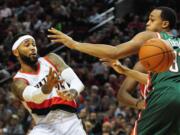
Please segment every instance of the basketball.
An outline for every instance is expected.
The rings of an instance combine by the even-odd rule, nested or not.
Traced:
[[[172,64],[174,59],[175,59],[175,55],[173,51],[173,49],[170,44],[166,41],[162,39],[154,38],[145,42],[140,49],[139,54],[139,59],[142,64],[146,69],[148,71],[159,73],[160,72],[164,72],[168,70]]]

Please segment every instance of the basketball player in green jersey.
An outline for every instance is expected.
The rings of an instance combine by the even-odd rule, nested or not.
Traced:
[[[180,120],[179,116],[180,110],[180,98],[179,100],[180,92],[179,83],[180,77],[179,79],[180,74],[178,70],[179,69],[178,65],[178,61],[173,63],[173,65],[168,72],[157,74],[152,74],[151,84],[146,90],[146,109],[142,111],[141,117],[138,122],[137,129],[132,133],[140,135],[180,135]],[[53,34],[49,36],[53,42],[62,43],[68,47],[100,58],[118,59],[123,58],[130,55],[138,53],[139,49],[144,42],[152,38],[160,38],[169,39],[170,43],[174,48],[179,47],[179,41],[172,36],[170,32],[175,26],[176,22],[176,16],[175,12],[171,9],[166,7],[160,7],[153,9],[149,16],[149,19],[147,23],[146,31],[137,34],[129,41],[116,46],[114,46],[99,44],[81,43],[74,40],[61,32],[54,29],[48,29]],[[138,101],[127,95],[126,97],[126,101],[131,101],[131,104],[137,105]],[[131,81],[131,84],[128,84],[126,80],[126,86],[136,83],[137,82]],[[176,60],[178,60],[179,54],[177,49],[177,55]],[[143,71],[143,68],[135,68],[138,70]],[[123,88],[126,89],[126,87]]]
[[[130,69],[122,65],[117,61],[119,60],[105,59],[100,60],[102,61],[114,68],[114,70],[121,74],[123,74],[138,81],[139,82],[145,85],[145,88],[141,91],[142,95],[147,102],[145,103],[147,104],[145,109],[139,114],[139,117],[135,124],[135,126],[133,130],[131,135],[180,135],[180,119],[179,115],[180,111],[180,71],[179,72],[180,64],[180,48],[177,46],[180,45],[180,38],[175,38],[172,36],[168,35],[165,33],[161,33],[162,37],[162,39],[167,40],[170,46],[173,46],[176,57],[172,65],[169,70],[169,71],[161,73],[151,73],[148,75],[135,70]]]

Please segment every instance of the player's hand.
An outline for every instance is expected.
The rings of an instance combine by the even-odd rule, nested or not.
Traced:
[[[52,42],[59,43],[61,43],[67,47],[72,49],[76,47],[75,46],[78,42],[73,40],[72,38],[65,34],[60,31],[58,31],[58,30],[54,28],[49,28],[51,29],[47,29],[49,30],[47,31],[51,33],[48,35],[48,38],[50,38]]]
[[[126,67],[124,66],[117,60],[107,58],[103,58],[99,60],[102,62],[104,63],[102,64],[104,64],[111,67],[117,72],[121,74],[123,74]]]
[[[145,100],[141,99],[143,100],[138,100],[136,105],[137,109],[144,110],[145,108],[145,104],[146,106]]]
[[[77,95],[78,97],[78,92],[76,90],[72,89],[68,90],[57,90],[57,94],[63,99],[68,101],[72,101],[72,100],[76,99]]]
[[[60,74],[55,71],[51,68],[50,67],[49,73],[47,77],[47,81],[43,87],[43,89],[42,89],[45,94],[46,92],[46,94],[51,92],[53,88],[53,87],[57,86],[58,83],[62,83],[63,81],[64,80],[59,80],[59,78]]]

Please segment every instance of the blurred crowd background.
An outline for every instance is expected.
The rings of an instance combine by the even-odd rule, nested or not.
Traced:
[[[32,119],[16,97],[10,92],[10,86],[13,76],[19,68],[17,61],[11,53],[12,39],[18,33],[25,32],[34,36],[38,47],[40,56],[43,56],[50,52],[54,52],[60,55],[75,71],[87,87],[77,100],[79,104],[78,112],[80,117],[83,121],[87,130],[87,135],[129,135],[130,132],[134,124],[138,111],[131,108],[120,105],[116,98],[118,90],[124,80],[125,76],[118,74],[108,67],[99,62],[97,58],[84,54],[50,43],[47,37],[47,28],[54,27],[68,34],[75,39],[83,42],[98,43],[102,43],[114,45],[124,42],[132,38],[137,33],[144,30],[148,13],[154,6],[167,6],[171,7],[177,11],[178,19],[180,16],[180,7],[178,10],[179,0],[126,0],[125,4],[123,0],[0,0],[0,73],[0,135],[25,135],[33,127],[33,123]],[[133,56],[121,60],[122,64],[132,68],[134,64],[137,60],[137,56]],[[173,34],[178,36],[180,32],[180,23],[178,22],[176,29],[172,30]],[[101,16],[102,13],[106,14],[106,12],[113,8],[112,13],[109,15]],[[127,4],[132,6],[126,9]],[[133,94],[138,97],[138,92]]]

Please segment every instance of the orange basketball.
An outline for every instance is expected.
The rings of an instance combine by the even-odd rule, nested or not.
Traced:
[[[139,54],[139,59],[142,64],[146,69],[148,71],[156,72],[158,73],[160,72],[164,72],[168,70],[172,64],[175,57],[175,53],[174,55],[173,49],[170,44],[166,41],[162,39],[154,38],[145,42],[140,49]]]

